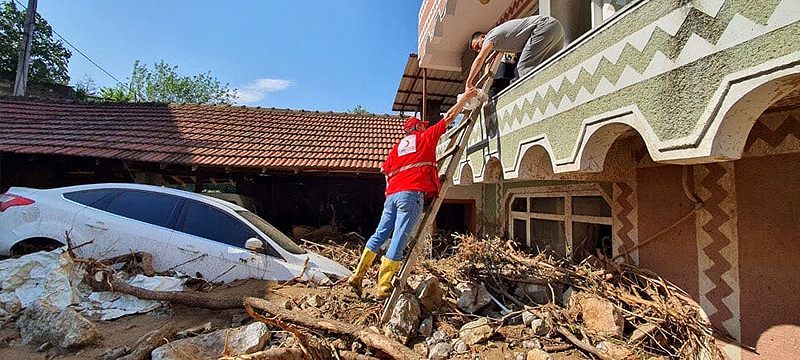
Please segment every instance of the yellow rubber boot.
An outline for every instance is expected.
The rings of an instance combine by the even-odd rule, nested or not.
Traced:
[[[360,296],[362,291],[362,284],[363,278],[365,274],[373,262],[377,254],[365,247],[363,251],[357,266],[352,275],[348,279],[348,284],[353,287],[354,291]]]
[[[376,297],[379,299],[385,299],[391,295],[392,287],[392,280],[394,275],[400,267],[401,262],[392,260],[382,256],[381,261],[376,289]]]

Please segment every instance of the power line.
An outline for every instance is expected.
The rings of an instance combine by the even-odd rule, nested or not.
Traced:
[[[99,69],[111,78],[115,80],[116,82],[124,85],[125,83],[106,70],[86,54],[71,43],[64,37],[51,27],[52,31],[63,41],[77,52],[82,56],[88,61]],[[27,7],[18,0],[15,0],[16,3],[20,5],[23,9],[27,11]]]

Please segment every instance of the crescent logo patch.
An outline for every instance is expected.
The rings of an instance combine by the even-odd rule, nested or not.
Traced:
[[[410,135],[403,138],[400,142],[398,146],[398,156],[403,156],[409,154],[416,153],[416,135]]]

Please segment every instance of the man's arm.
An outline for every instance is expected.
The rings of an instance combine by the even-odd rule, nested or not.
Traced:
[[[494,43],[488,42],[484,42],[483,46],[477,56],[474,60],[471,66],[469,75],[467,78],[465,86],[466,89],[473,88],[475,87],[477,79],[480,75],[481,69],[486,59],[494,48]]]
[[[468,101],[477,95],[477,89],[473,87],[466,91],[462,97],[448,110],[443,119],[444,122],[446,123],[445,128],[449,127],[454,121],[456,117],[460,114],[464,107],[467,101]]]

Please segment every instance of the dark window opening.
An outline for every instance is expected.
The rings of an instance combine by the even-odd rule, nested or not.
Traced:
[[[446,234],[451,234],[455,233],[464,234],[471,232],[470,225],[470,221],[469,217],[471,212],[468,204],[464,203],[444,203],[441,206],[436,218],[437,230]]]
[[[64,198],[71,200],[84,205],[91,206],[95,205],[100,200],[105,197],[116,192],[116,189],[94,189],[92,190],[87,190],[65,193],[63,195]]]
[[[207,239],[243,248],[247,239],[252,238],[258,238],[254,230],[236,218],[210,206],[196,201],[187,201],[178,226],[179,231]]]
[[[171,214],[179,199],[174,196],[145,191],[124,190],[118,195],[109,200],[107,205],[102,209],[108,212],[128,218],[163,227],[168,227]]]
[[[596,256],[600,254],[607,257],[612,257],[613,253],[612,244],[612,226],[608,225],[585,223],[577,222],[573,222],[573,261],[581,261],[590,256]]]

